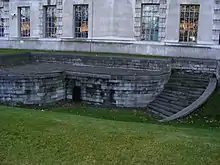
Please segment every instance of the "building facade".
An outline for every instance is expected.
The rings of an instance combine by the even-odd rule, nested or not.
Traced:
[[[62,50],[85,51],[106,52],[144,54],[151,54],[171,56],[183,56],[213,58],[220,58],[220,33],[220,0],[0,0],[0,48],[7,48],[42,49]]]

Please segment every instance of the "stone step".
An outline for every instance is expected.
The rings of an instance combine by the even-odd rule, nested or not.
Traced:
[[[160,96],[166,96],[175,97],[179,99],[195,98],[196,98],[200,96],[201,95],[188,93],[186,91],[181,94],[179,93],[178,95],[177,92],[178,92],[180,91],[167,92],[169,91],[162,91],[160,94]],[[175,92],[176,92],[177,93],[173,93]]]
[[[190,91],[185,92],[187,91],[183,92],[184,91],[178,91],[172,90],[164,89],[161,94],[165,93],[165,94],[179,97],[184,99],[185,98],[198,98],[200,96],[200,92],[199,94],[197,93],[193,93]]]
[[[208,84],[209,83],[204,83],[196,84],[195,82],[189,83],[185,81],[181,81],[181,80],[176,81],[168,80],[170,81],[166,84],[169,84],[173,86],[180,86],[194,88],[205,88]]]
[[[157,99],[151,104],[155,105],[154,104],[163,106],[165,110],[167,110],[173,113],[176,113],[180,111],[185,108],[185,107],[172,104],[173,103],[162,102],[164,101],[158,100]]]
[[[180,79],[189,80],[200,81],[204,82],[202,81],[209,81],[210,77],[211,76],[199,76],[201,75],[196,76],[192,76],[184,74],[182,75],[175,74],[171,74],[171,78]]]
[[[164,96],[175,97],[179,99],[187,99],[187,96],[178,94],[171,93],[169,92],[163,91],[160,95],[160,96]]]
[[[161,108],[159,109],[163,111],[163,114],[166,113],[165,115],[169,115],[170,116],[178,112],[180,112],[176,110],[171,108],[172,107],[168,107],[161,104],[159,104],[155,102],[154,101],[151,105],[151,106]]]
[[[185,107],[191,104],[192,102],[193,101],[185,100],[180,101],[182,102],[177,101],[169,100],[166,99],[161,97],[157,97],[156,100],[166,102],[170,104],[178,106]]]
[[[186,99],[182,99],[177,97],[175,97],[164,95],[159,95],[156,99],[160,98],[158,99],[162,100],[160,99],[167,100],[167,102],[177,105],[185,107],[186,106],[187,106],[193,102],[191,101],[195,101],[197,98],[194,97],[194,98],[191,97]]]
[[[193,98],[198,98],[203,92],[194,91],[193,89],[189,90],[180,89],[166,88],[165,87],[164,91],[162,91],[160,95],[168,95],[174,97],[178,97],[182,99],[192,98],[195,99]]]
[[[205,90],[207,86],[209,83],[210,76],[206,76],[202,74],[190,74],[182,72],[178,72],[176,73],[172,73],[171,77],[168,82],[164,87],[164,90],[158,95],[154,101],[149,104],[149,109],[154,113],[164,118],[171,116],[179,112],[190,105],[191,104],[200,97]]]
[[[173,115],[175,113],[172,113],[168,111],[164,110],[156,105],[151,105],[151,104],[147,107],[149,108],[157,113],[163,115],[160,117],[164,117],[165,118]]]
[[[201,82],[205,82],[209,81],[210,77],[204,76],[200,77],[196,77],[195,75],[195,77],[186,75],[181,75],[183,76],[177,75],[173,75],[173,74],[169,77],[172,79],[177,79],[175,80],[179,79],[178,80],[180,79],[186,81],[190,81]]]
[[[190,72],[186,72],[182,70],[177,70],[179,71],[175,70],[172,70],[172,74],[173,76],[184,77],[184,76],[187,77],[196,77],[200,78],[205,77],[209,77],[210,78],[214,76],[211,74],[202,73],[198,73],[192,72],[194,73]]]
[[[156,98],[161,98],[171,101],[179,101],[179,99],[175,97],[165,96],[160,94],[158,97],[155,98],[158,99]]]
[[[175,89],[175,90],[172,88],[166,88],[166,89],[180,92],[184,93],[185,96],[190,97],[198,97],[205,91],[201,92],[192,90],[190,91],[191,90],[179,89]]]
[[[170,80],[169,83],[170,85],[177,86],[182,86],[196,88],[207,88],[205,87],[209,84],[205,82],[201,83],[190,82],[177,80],[173,81],[174,80]]]
[[[198,94],[199,95],[204,92],[205,88],[195,88],[180,86],[173,86],[173,85],[168,83],[168,84],[165,85],[165,89],[173,90],[177,91],[181,91],[185,93],[189,93],[189,91],[193,94]]]
[[[197,79],[191,78],[177,77],[171,77],[169,80],[169,82],[185,82],[191,84],[196,84],[200,85],[207,84],[209,83],[209,79],[204,79],[206,78],[202,79]]]

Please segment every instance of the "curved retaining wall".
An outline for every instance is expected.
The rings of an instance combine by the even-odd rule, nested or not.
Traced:
[[[31,76],[23,76],[25,75],[16,76],[12,75],[10,76],[4,75],[6,76],[1,75],[0,80],[0,101],[6,103],[15,104],[19,103],[28,104],[44,104],[58,101],[63,100],[72,100],[74,96],[73,89],[75,87],[80,87],[81,99],[89,103],[96,104],[111,106],[124,107],[146,107],[162,90],[164,85],[169,78],[169,74],[162,74],[151,76],[134,77],[132,76],[119,76],[105,75],[86,73],[81,73],[67,72],[65,73],[59,73],[47,74]]]
[[[0,101],[3,103],[16,104],[20,103],[25,104],[40,104],[53,102],[65,99],[65,83],[62,74],[58,73],[54,73],[52,74],[45,74],[30,76],[31,75],[24,76],[26,75],[1,75],[0,78]]]
[[[136,76],[123,76],[101,75],[87,74],[81,73],[67,72],[67,99],[72,99],[74,95],[71,90],[76,86],[81,88],[82,100],[90,103],[110,106],[125,107],[146,107],[163,89],[164,85],[169,78],[169,73],[165,74],[161,74],[150,76],[134,77]]]
[[[55,63],[59,63],[72,64],[76,66],[91,66],[119,68],[125,68],[134,70],[135,69],[140,70],[159,71],[167,73],[165,72],[170,72],[171,68],[171,59],[167,58],[145,58],[124,56],[116,55],[118,56],[104,55],[106,54],[100,55],[93,55],[79,54],[65,53],[55,52],[51,53],[41,52],[32,52],[31,55],[32,60],[38,62]]]
[[[7,102],[15,104],[19,103],[28,104],[43,104],[63,100],[72,100],[76,94],[72,91],[77,86],[80,91],[81,99],[89,103],[111,106],[124,107],[145,107],[163,90],[164,84],[169,80],[171,69],[171,64],[170,59],[153,59],[125,57],[95,56],[81,55],[59,54],[33,53],[29,59],[31,64],[32,65],[39,69],[39,72],[29,72],[23,68],[24,72],[22,72],[22,66],[17,66],[9,71],[7,70],[0,72],[0,102]],[[49,72],[45,72],[41,63],[51,63],[49,66],[53,67],[53,63],[60,67],[55,73]],[[75,71],[73,66],[83,67],[82,71]],[[104,70],[107,68],[109,70],[98,73],[97,70]],[[121,68],[120,73],[113,69],[115,68]],[[94,66],[99,68],[94,70]],[[55,71],[58,68],[54,68]]]

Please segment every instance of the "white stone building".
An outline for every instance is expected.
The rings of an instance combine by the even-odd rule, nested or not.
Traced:
[[[220,0],[0,0],[0,48],[7,48],[36,49],[64,50],[83,51],[106,52],[141,54],[147,54],[173,56],[180,56],[214,58],[220,59]]]

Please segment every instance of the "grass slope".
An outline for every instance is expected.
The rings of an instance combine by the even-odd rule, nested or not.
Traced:
[[[161,125],[142,123],[115,121],[99,119],[88,117],[84,117],[68,113],[60,113],[48,111],[38,111],[15,108],[4,107],[0,107],[0,161],[2,165],[53,165],[59,164],[66,165],[81,164],[79,165],[106,164],[104,165],[113,164],[131,164],[180,165],[194,164],[199,165],[219,165],[220,161],[220,133],[219,129],[209,128],[185,128],[174,126]]]

